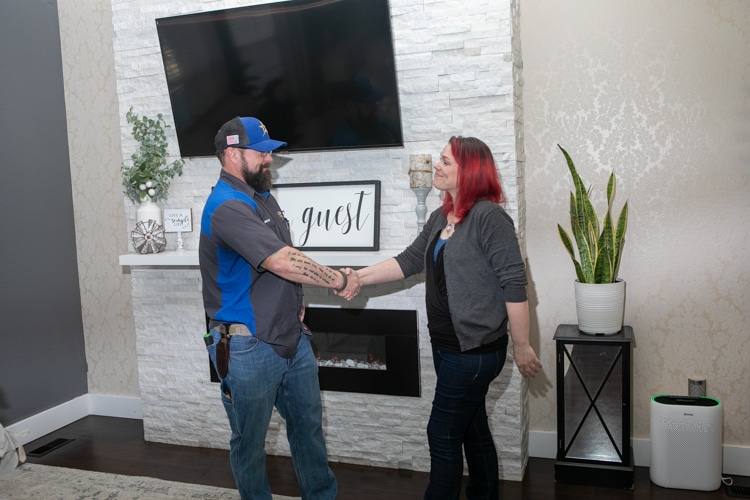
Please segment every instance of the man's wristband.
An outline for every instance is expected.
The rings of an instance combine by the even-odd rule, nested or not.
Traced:
[[[340,271],[339,271],[342,276],[343,280],[342,285],[334,290],[338,293],[339,293],[345,290],[348,284],[348,280],[347,276],[344,272]]]

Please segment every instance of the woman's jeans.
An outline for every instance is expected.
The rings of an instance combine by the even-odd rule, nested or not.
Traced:
[[[322,408],[318,378],[318,364],[306,335],[301,333],[295,358],[290,360],[278,356],[269,345],[251,336],[232,336],[230,342],[229,368],[225,378],[220,380],[221,396],[231,427],[230,460],[235,481],[242,499],[272,499],[266,470],[265,440],[274,405],[286,422],[287,434],[294,467],[303,499],[333,500],[337,493],[337,481],[327,462],[327,453],[322,426]],[[216,368],[215,346],[221,336],[217,328],[210,331],[215,343],[207,347],[212,362]]]
[[[433,348],[433,357],[437,380],[432,409],[427,428],[427,433],[431,459],[430,479],[424,499],[456,499],[460,498],[464,467],[463,456],[465,452],[469,475],[466,493],[468,499],[497,499],[499,494],[498,485],[498,459],[486,412],[485,399],[490,384],[500,373],[505,362],[507,349],[484,354],[466,354],[446,352]]]

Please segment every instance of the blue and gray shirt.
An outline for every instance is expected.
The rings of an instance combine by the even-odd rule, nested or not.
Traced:
[[[199,254],[204,306],[212,327],[222,323],[243,323],[260,340],[269,344],[282,357],[290,359],[295,356],[300,333],[305,328],[299,318],[303,305],[303,290],[301,285],[281,278],[260,267],[266,258],[286,246],[292,246],[291,236],[282,211],[274,197],[269,193],[259,193],[239,179],[223,171],[218,182],[206,201],[202,215]]]

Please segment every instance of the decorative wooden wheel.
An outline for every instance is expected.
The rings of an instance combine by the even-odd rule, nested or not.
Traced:
[[[162,251],[166,248],[166,240],[164,227],[160,225],[154,220],[136,222],[136,228],[131,232],[131,236],[135,250],[141,254],[158,253]]]

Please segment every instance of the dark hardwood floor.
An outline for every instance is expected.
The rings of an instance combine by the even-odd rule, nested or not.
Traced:
[[[40,457],[29,457],[27,462],[56,466],[129,475],[148,476],[167,480],[234,488],[227,451],[221,450],[168,445],[144,441],[142,420],[89,416],[26,445],[27,452],[31,452],[58,439],[72,440]],[[703,492],[662,488],[651,483],[648,468],[636,467],[634,489],[626,490],[579,485],[559,484],[554,481],[554,460],[531,458],[523,481],[501,481],[501,498],[537,500],[590,499],[608,499],[703,500],[729,498],[724,487],[712,492]],[[421,499],[427,480],[427,473],[335,463],[330,465],[339,480],[339,500],[400,499]],[[273,493],[282,495],[299,496],[290,458],[268,456],[267,467]],[[735,485],[750,485],[750,477],[734,477]]]

